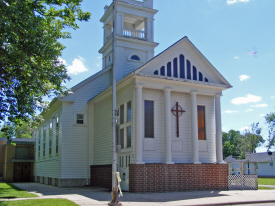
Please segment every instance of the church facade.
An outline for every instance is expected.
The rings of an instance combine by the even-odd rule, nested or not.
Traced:
[[[220,100],[223,90],[232,87],[226,80],[197,49],[188,38],[184,37],[158,55],[154,57],[154,48],[159,44],[154,41],[154,16],[157,12],[153,7],[153,0],[119,0],[117,4],[116,24],[115,31],[116,45],[114,57],[112,53],[113,37],[113,5],[106,6],[104,14],[100,20],[104,26],[104,46],[98,51],[102,54],[103,64],[102,70],[72,88],[73,94],[55,99],[50,103],[50,110],[42,114],[45,120],[34,134],[36,146],[34,178],[36,182],[64,187],[88,185],[106,187],[111,188],[112,140],[112,73],[113,57],[115,59],[117,86],[117,106],[119,110],[119,115],[117,131],[117,143],[122,147],[117,156],[118,162],[118,168],[122,180],[121,185],[123,190],[134,192],[149,192],[178,191],[194,189],[227,189],[227,165],[223,162],[222,149],[221,110]]]

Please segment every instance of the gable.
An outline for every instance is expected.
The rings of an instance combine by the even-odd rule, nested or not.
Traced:
[[[158,55],[146,64],[134,72],[137,74],[144,74],[155,75],[155,77],[159,77],[163,76],[170,77],[187,80],[208,83],[212,83],[225,85],[227,87],[232,87],[226,80],[211,64],[200,52],[188,39],[186,36]]]

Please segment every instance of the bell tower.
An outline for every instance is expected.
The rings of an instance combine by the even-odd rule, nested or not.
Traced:
[[[112,59],[116,58],[115,64],[116,68],[116,78],[118,82],[121,79],[147,62],[154,57],[154,49],[159,44],[154,42],[154,16],[158,11],[153,9],[153,0],[117,0],[117,5],[115,32],[113,29],[113,4],[104,7],[104,14],[100,20],[104,24],[103,29],[104,29],[103,46],[99,51],[103,56],[102,70],[112,66]],[[113,32],[115,33],[116,42],[115,57],[112,56],[113,38]]]

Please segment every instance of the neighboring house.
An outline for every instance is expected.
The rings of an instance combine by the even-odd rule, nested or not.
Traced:
[[[272,155],[268,155],[267,152],[262,152],[264,153],[251,153],[250,156],[250,162],[256,162],[257,164],[257,173],[259,177],[268,176],[275,176],[275,165],[274,167],[275,159],[275,153],[274,151]]]
[[[31,139],[13,139],[13,142],[17,145],[15,146],[14,146],[7,142],[7,140],[1,137],[0,142],[0,152],[1,156],[0,167],[2,176],[1,176],[5,182],[28,182],[33,181],[34,151],[34,141]]]
[[[118,168],[122,180],[121,185],[123,190],[135,192],[178,191],[190,189],[227,189],[227,164],[223,161],[222,150],[222,140],[220,99],[222,91],[232,87],[191,42],[187,37],[181,39],[154,58],[154,48],[159,44],[154,42],[154,16],[157,12],[153,7],[153,0],[119,0],[117,4],[116,29],[116,54],[112,57],[112,47],[113,9],[112,5],[104,7],[105,12],[101,20],[104,30],[104,45],[99,51],[103,57],[103,69],[72,88],[73,94],[64,97],[56,98],[51,102],[48,111],[42,113],[45,120],[34,133],[34,138],[36,143],[35,168],[34,173],[35,181],[60,187],[90,185],[111,188],[112,140],[112,98],[111,79],[113,58],[115,58],[117,85],[117,106],[119,110],[119,135],[117,139],[122,148],[118,155]]]

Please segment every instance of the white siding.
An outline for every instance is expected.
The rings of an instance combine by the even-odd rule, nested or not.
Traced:
[[[172,160],[176,163],[190,163],[192,160],[191,128],[191,101],[190,94],[174,92],[171,92],[171,108],[178,102],[181,107],[185,111],[179,119],[179,137],[177,137],[176,132],[176,117],[171,113],[171,121],[172,129],[171,127],[172,147]],[[153,140],[149,138],[143,138],[143,146],[149,141],[154,141],[153,145],[155,148],[149,151],[143,151],[143,159],[146,163],[153,162],[164,162],[165,156],[165,145],[164,104],[164,92],[159,90],[143,89],[143,100],[150,100],[154,101],[154,128],[155,136]],[[215,122],[214,101],[214,97],[198,95],[197,98],[197,104],[205,106],[206,137],[206,140],[199,140],[199,148],[201,148],[199,152],[199,160],[203,163],[212,163],[216,161],[215,136]],[[143,116],[144,119],[144,113]]]
[[[259,162],[258,164],[258,168],[257,172],[258,176],[274,176],[274,164],[273,162],[273,166],[268,165],[271,163],[269,162]]]
[[[94,165],[98,165],[111,164],[112,162],[112,100],[111,96],[107,98],[96,104],[95,103],[94,110],[95,117],[94,126],[95,129],[94,134]]]
[[[88,101],[103,91],[107,89],[110,85],[110,70],[109,70],[92,80],[75,91],[73,95],[74,103],[67,102],[63,102],[63,108],[62,112],[63,116],[62,143],[62,169],[61,173],[62,178],[87,178],[87,174],[89,177],[89,152],[91,152],[89,149],[88,131],[90,124],[88,116]],[[76,125],[76,114],[84,114],[84,125]]]

